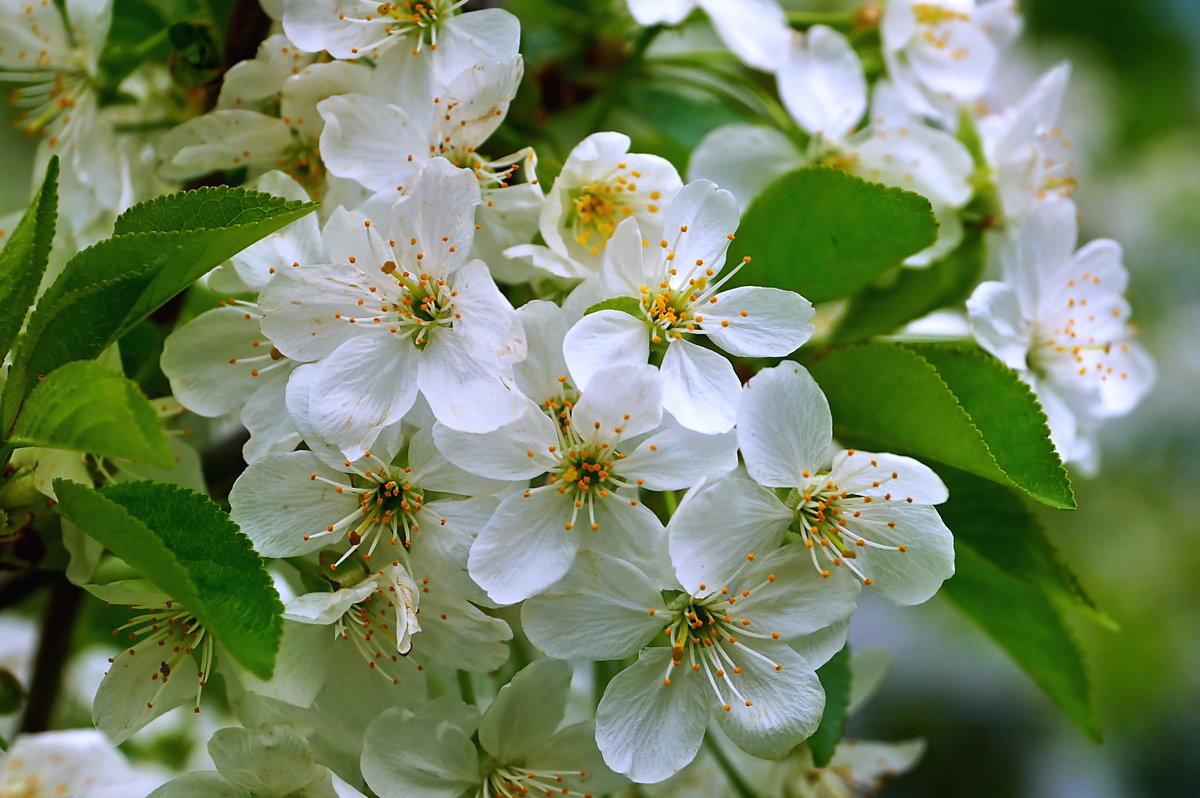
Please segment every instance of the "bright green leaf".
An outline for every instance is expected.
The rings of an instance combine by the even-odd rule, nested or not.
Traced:
[[[260,679],[269,679],[282,634],[282,604],[261,558],[253,550],[250,541],[215,503],[198,493],[165,484],[145,481],[121,483],[96,490],[62,479],[54,481],[60,512],[192,612],[231,657]]]
[[[987,480],[953,469],[944,469],[940,472],[950,491],[950,499],[938,507],[939,514],[953,533],[957,543],[970,548],[994,566],[1040,590],[1066,606],[1083,613],[1110,629],[1116,630],[1115,622],[1097,606],[1063,558],[1037,518],[1014,491]]]
[[[639,301],[633,297],[615,297],[597,303],[592,305],[585,311],[585,315],[591,314],[603,310],[617,310],[638,317],[642,316],[642,307]]]
[[[14,366],[5,391],[5,425],[10,425],[33,379],[69,361],[91,359],[176,294],[212,268],[267,235],[313,210],[314,204],[289,201],[266,194],[231,188],[219,187],[161,197],[130,209],[118,221],[119,234],[80,252],[67,263],[61,275],[41,298],[13,355]]]
[[[56,227],[57,195],[59,161],[56,155],[49,160],[42,187],[21,219],[9,234],[0,256],[0,308],[5,309],[0,315],[0,359],[9,352],[29,309],[33,305],[37,290],[46,267]]]
[[[141,461],[165,468],[173,464],[168,442],[152,406],[134,383],[94,361],[75,361],[58,368],[37,383],[14,427],[9,443],[18,446],[41,446]]]
[[[984,250],[982,232],[977,228],[970,228],[961,244],[944,258],[922,269],[900,268],[894,280],[886,285],[871,285],[854,296],[838,322],[833,334],[834,341],[852,341],[892,332],[908,322],[943,307],[964,301],[978,280],[984,264]]]
[[[938,231],[929,201],[914,193],[865,181],[839,169],[807,168],[788,173],[771,184],[748,208],[730,250],[730,262],[737,263],[747,256],[752,258],[735,277],[736,284],[768,286],[797,291],[814,303],[854,294],[887,270],[934,243]]]
[[[838,439],[847,445],[905,454],[940,462],[1004,484],[1014,485],[1041,502],[1060,508],[1076,507],[1067,474],[1049,440],[1045,417],[1030,390],[1016,375],[980,350],[921,348],[908,344],[873,342],[835,348],[808,365],[830,402]],[[921,356],[927,350],[936,363]]]
[[[807,741],[816,767],[826,767],[831,760],[844,731],[850,704],[852,674],[849,648],[847,645],[816,671],[824,690],[826,699],[824,711],[819,726]]]
[[[1083,656],[1072,632],[1065,623],[1053,601],[1043,592],[994,565],[972,549],[956,540],[956,573],[941,590],[1008,653],[1046,693],[1071,721],[1096,741],[1100,741],[1101,733],[1092,702],[1090,683]]]

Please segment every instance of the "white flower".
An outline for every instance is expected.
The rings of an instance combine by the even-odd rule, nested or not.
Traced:
[[[168,132],[160,141],[159,148],[165,159],[159,171],[167,178],[183,179],[218,171],[247,167],[254,172],[280,169],[291,176],[315,196],[324,195],[327,176],[317,148],[324,123],[316,105],[325,98],[354,90],[369,80],[370,70],[362,65],[335,62],[312,64],[285,79],[278,93],[278,114],[235,107],[223,107],[189,120]]]
[[[639,24],[646,26],[657,24],[680,24],[698,5],[708,16],[714,29],[729,49],[747,65],[766,71],[774,69],[787,46],[791,31],[782,8],[775,0],[627,0],[630,11]]]
[[[974,0],[897,0],[888,3],[881,26],[883,52],[889,76],[896,84],[909,108],[917,114],[938,119],[950,127],[954,127],[959,108],[981,97],[988,88],[999,59],[1018,34],[1022,23],[1015,0],[988,0],[978,3]]]
[[[1075,189],[1074,168],[1070,152],[1072,143],[1056,124],[1070,76],[1070,65],[1064,62],[1048,70],[1015,105],[979,121],[979,130],[986,158],[993,171],[993,178],[1006,220],[1017,225],[1042,199],[1071,197]]]
[[[264,110],[266,106],[277,100],[287,80],[314,62],[315,56],[304,52],[284,35],[277,33],[266,38],[258,47],[255,58],[241,61],[229,69],[222,78],[217,104],[218,109]]]
[[[597,742],[609,766],[639,782],[660,782],[690,762],[696,754],[712,714],[737,746],[756,756],[778,758],[812,733],[821,717],[825,697],[813,671],[819,664],[791,646],[805,647],[804,638],[838,624],[841,633],[833,651],[845,642],[844,622],[853,610],[857,591],[847,582],[831,590],[809,567],[804,556],[794,551],[777,551],[760,558],[741,556],[729,567],[730,579],[696,586],[692,591],[666,591],[626,561],[589,552],[582,554],[574,570],[543,595],[532,598],[523,606],[523,624],[532,642],[553,657],[616,660],[641,652],[638,661],[611,681],[597,709]],[[669,647],[646,647],[654,638],[666,635]]]
[[[533,238],[543,197],[536,178],[536,157],[530,147],[496,160],[481,154],[479,149],[502,122],[524,71],[520,55],[472,64],[443,83],[437,78],[427,59],[416,59],[395,49],[383,57],[363,92],[328,98],[318,106],[326,125],[321,137],[321,155],[330,173],[352,180],[382,195],[374,202],[388,202],[413,190],[430,160],[439,156],[474,173],[484,196],[477,212],[478,231],[473,254],[511,277],[518,277],[500,256],[504,249]]]
[[[112,0],[72,0],[64,4],[5,0],[0,3],[0,81],[25,84],[13,92],[13,101],[21,110],[17,126],[31,133],[43,134],[33,172],[38,183],[52,154],[59,154],[61,161],[59,184],[60,224],[87,239],[103,236],[103,230],[126,204],[127,161],[100,106],[97,88],[98,63],[112,19]]]
[[[722,584],[730,579],[732,564],[751,555],[760,556],[790,539],[805,547],[815,573],[841,581],[871,585],[898,604],[919,604],[932,596],[953,571],[952,535],[932,506],[947,500],[947,489],[932,470],[911,458],[849,450],[834,454],[830,468],[823,468],[832,449],[832,421],[827,401],[807,371],[793,362],[760,371],[746,386],[738,412],[737,436],[751,481],[735,474],[708,482],[690,494],[672,518],[668,530],[671,557],[682,585],[692,591],[701,583]],[[783,500],[771,489],[790,489]]]
[[[1076,208],[1070,200],[1054,198],[1037,204],[1000,251],[1004,282],[983,282],[966,303],[977,341],[1032,385],[1047,414],[1053,439],[1063,459],[1088,461],[1096,456],[1090,434],[1101,420],[1130,412],[1150,389],[1156,376],[1153,360],[1133,338],[1129,303],[1124,297],[1128,282],[1120,245],[1109,239],[1094,240],[1076,252],[1077,234]]]
[[[540,407],[529,402],[523,415],[513,423],[487,434],[467,434],[439,425],[433,429],[438,448],[450,460],[468,471],[492,478],[517,481],[547,476],[546,484],[506,497],[472,546],[468,563],[471,577],[499,604],[515,603],[543,590],[567,572],[580,549],[611,552],[654,568],[661,550],[662,524],[637,498],[637,489],[674,490],[693,485],[709,473],[730,469],[736,462],[732,435],[700,435],[663,418],[661,386],[653,367],[620,365],[597,373],[577,404],[564,399],[559,406]]]
[[[262,798],[284,798],[301,794],[305,798],[362,798],[362,794],[344,782],[323,765],[317,763],[307,741],[294,730],[283,724],[268,724],[251,729],[227,728],[217,731],[209,741],[207,748],[217,771],[192,772],[174,779],[151,793],[149,798],[190,798],[203,795],[219,796],[252,795]]]
[[[89,592],[106,602],[125,605],[140,613],[112,632],[134,642],[110,660],[111,666],[95,695],[92,708],[93,724],[117,743],[122,742],[155,718],[190,701],[198,714],[201,693],[212,670],[214,639],[190,610],[145,581],[134,580],[86,586]]]
[[[565,713],[572,671],[568,663],[552,660],[538,660],[527,666],[503,687],[481,717],[476,708],[446,697],[431,702],[414,713],[401,709],[384,710],[365,730],[361,763],[363,777],[380,798],[409,798],[417,794],[428,798],[524,796],[530,794],[572,796],[576,798],[610,793],[626,783],[606,767],[597,753],[592,720],[560,727]],[[478,747],[471,739],[477,733]]]
[[[786,356],[811,337],[813,306],[796,293],[771,288],[745,287],[719,291],[737,268],[719,277],[730,240],[738,223],[738,206],[732,195],[704,179],[684,186],[666,212],[663,239],[649,241],[634,218],[621,223],[608,246],[599,277],[603,296],[633,298],[637,311],[601,310],[585,316],[567,332],[562,349],[576,385],[586,390],[597,371],[613,363],[644,364],[653,355],[660,360],[664,407],[684,426],[705,433],[724,433],[733,428],[741,385],[731,363],[722,355],[688,340],[701,335],[732,354],[751,357]]]
[[[867,108],[868,88],[861,62],[846,37],[830,28],[816,24],[804,34],[797,34],[777,70],[777,82],[783,103],[796,123],[813,137],[803,153],[783,133],[752,125],[731,125],[714,130],[696,147],[688,174],[710,178],[732,191],[745,207],[779,175],[804,165],[821,164],[839,167],[863,178],[916,191],[930,200],[941,225],[938,243],[909,261],[910,265],[923,265],[953,248],[961,241],[962,229],[955,212],[971,198],[970,178],[975,166],[965,146],[947,132],[926,125],[901,104],[895,87],[884,80],[876,85],[868,126],[857,128]]]
[[[609,240],[623,219],[634,218],[648,240],[657,240],[663,228],[663,211],[681,187],[681,181],[674,167],[660,156],[629,153],[630,139],[624,133],[600,132],[587,137],[571,151],[541,210],[539,228],[546,246],[524,245],[507,250],[508,256],[528,258],[533,265],[560,277],[587,278],[598,270]]]
[[[393,46],[404,54],[431,59],[440,78],[447,79],[476,63],[491,58],[506,59],[516,54],[520,36],[520,26],[517,17],[498,8],[459,14],[455,12],[466,0],[403,0],[380,3],[373,0],[284,0],[283,30],[301,48],[310,52],[327,51],[336,58],[350,59],[377,55],[380,48]]]
[[[162,780],[137,773],[104,734],[93,729],[75,730],[47,732],[18,736],[6,753],[0,756],[0,795],[9,798],[123,798],[132,795],[142,795]]]
[[[518,417],[524,400],[511,384],[511,364],[525,358],[525,336],[510,304],[499,292],[482,261],[468,261],[474,230],[474,212],[481,196],[474,176],[442,159],[433,160],[412,196],[394,206],[391,218],[376,226],[339,208],[322,230],[331,264],[303,265],[277,272],[262,292],[263,330],[285,356],[313,364],[300,368],[292,380],[305,371],[312,381],[309,420],[322,437],[341,448],[348,459],[356,460],[370,447],[383,428],[399,420],[412,406],[420,390],[440,422],[457,428],[480,432],[494,429]]]

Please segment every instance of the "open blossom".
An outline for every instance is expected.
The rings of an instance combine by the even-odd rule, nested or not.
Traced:
[[[600,266],[609,241],[623,220],[633,217],[648,240],[657,240],[663,228],[663,212],[682,186],[678,173],[668,161],[656,155],[629,153],[630,138],[622,133],[603,132],[590,135],[573,148],[542,207],[539,220],[539,230],[546,245],[524,245],[511,248],[506,254],[512,257],[528,258],[533,265],[559,277],[584,278],[594,275]]]
[[[832,421],[827,401],[811,376],[798,364],[787,362],[760,372],[748,384],[739,406],[737,433],[746,468],[753,481],[736,474],[708,481],[688,497],[672,518],[668,530],[671,556],[682,585],[692,591],[700,584],[722,584],[730,578],[730,565],[749,554],[762,555],[791,539],[806,549],[813,571],[829,580],[870,585],[899,605],[917,604],[929,599],[953,572],[952,535],[932,506],[947,500],[947,488],[930,468],[911,458],[851,450],[837,452],[826,467],[832,448]],[[788,490],[782,500],[776,490]]]
[[[1000,250],[1004,282],[986,282],[977,287],[967,304],[976,340],[1030,383],[1046,412],[1053,440],[1064,459],[1094,464],[1096,455],[1091,436],[1100,420],[1129,413],[1149,391],[1155,379],[1155,365],[1145,350],[1135,341],[1128,301],[1123,297],[1129,283],[1119,244],[1109,239],[1094,240],[1077,251],[1076,207],[1070,200],[1055,198],[1040,202]]]
[[[450,697],[438,698],[414,712],[401,709],[384,710],[366,729],[361,760],[362,773],[368,785],[382,798],[408,798],[413,795],[482,798],[512,798],[529,795],[558,795],[579,798],[610,793],[627,783],[606,767],[596,750],[592,720],[562,726],[571,680],[571,667],[565,662],[543,659],[526,666],[505,685],[483,713]]]
[[[1075,190],[1074,165],[1071,153],[1072,143],[1058,126],[1058,118],[1070,76],[1070,65],[1064,62],[1053,67],[1040,77],[1014,105],[979,120],[978,126],[985,156],[993,171],[993,178],[1005,220],[1016,225],[1042,200],[1053,198],[1069,198]]]
[[[597,373],[577,403],[566,399],[558,406],[528,404],[518,420],[489,434],[469,434],[438,425],[433,430],[438,447],[448,459],[469,471],[496,479],[520,481],[546,476],[546,484],[507,496],[472,545],[468,563],[471,576],[496,603],[511,604],[540,592],[565,574],[581,549],[612,552],[650,567],[660,558],[663,528],[656,516],[638,499],[638,489],[671,490],[692,486],[709,473],[733,468],[736,456],[733,435],[704,435],[687,430],[663,415],[661,386],[652,366],[617,366]]]
[[[574,570],[546,593],[527,601],[521,617],[532,642],[551,656],[574,659],[620,659],[641,652],[638,661],[612,680],[597,708],[597,742],[609,766],[639,782],[660,782],[693,760],[712,714],[736,746],[756,756],[778,758],[812,733],[820,719],[825,698],[813,671],[823,661],[812,661],[791,645],[803,646],[803,638],[846,620],[853,610],[857,591],[847,582],[831,587],[808,567],[805,556],[793,551],[775,551],[760,557],[741,553],[725,570],[729,577],[718,582],[702,583],[689,590],[667,589],[624,560],[590,552],[582,554]],[[660,635],[668,639],[667,647],[646,647]]]
[[[737,268],[721,276],[727,248],[738,223],[738,207],[733,195],[702,179],[683,188],[666,212],[662,240],[650,241],[634,219],[622,222],[608,247],[599,277],[599,296],[628,298],[637,310],[604,309],[584,316],[567,334],[562,347],[575,384],[586,390],[599,370],[616,363],[644,364],[653,354],[660,362],[664,406],[683,426],[705,433],[724,433],[733,428],[741,384],[727,358],[688,339],[699,336],[736,355],[757,357],[784,356],[799,348],[811,336],[813,308],[807,300],[792,292],[760,286],[720,290]]]
[[[844,169],[863,178],[916,191],[930,200],[940,224],[939,241],[932,247],[909,260],[910,265],[922,265],[956,247],[963,232],[956,212],[971,198],[970,178],[975,166],[965,146],[946,131],[929,126],[903,105],[895,86],[883,80],[876,85],[867,125],[859,126],[867,109],[868,87],[860,59],[844,35],[823,25],[815,25],[802,35],[797,33],[776,71],[780,95],[792,119],[813,137],[803,153],[784,133],[759,126],[741,124],[725,126],[710,133],[695,150],[688,175],[711,178],[734,193],[744,208],[779,175],[806,165],[829,165]]]
[[[132,795],[141,795],[155,787],[161,780],[137,772],[104,734],[91,728],[20,735],[14,740],[10,748],[0,756],[0,796],[16,798],[123,798]]]
[[[310,52],[328,51],[334,58],[353,59],[366,56],[377,57],[381,49],[389,46],[407,55],[429,59],[440,78],[447,79],[478,62],[490,58],[506,58],[516,54],[520,36],[520,26],[517,17],[501,9],[486,9],[465,13],[456,13],[466,0],[403,0],[380,3],[373,0],[284,0],[283,31],[301,48]]]
[[[880,29],[889,77],[895,82],[910,110],[916,114],[937,119],[952,127],[957,123],[958,110],[981,97],[988,88],[999,60],[1020,31],[1022,22],[1015,0],[897,0],[888,3]]]
[[[525,401],[512,386],[511,365],[525,357],[525,336],[511,306],[496,287],[484,263],[469,260],[474,230],[474,211],[481,198],[475,177],[442,159],[432,161],[413,195],[393,207],[390,217],[375,224],[339,208],[322,231],[331,263],[295,266],[278,272],[262,292],[263,330],[284,355],[312,365],[301,368],[313,373],[309,417],[322,436],[355,461],[369,449],[383,428],[403,418],[421,392],[440,422],[463,430],[488,431],[517,418]]]
[[[747,65],[766,71],[774,70],[787,46],[791,31],[782,7],[774,0],[626,0],[630,11],[639,24],[646,26],[657,24],[679,24],[698,6],[709,18],[715,31],[729,49]]]

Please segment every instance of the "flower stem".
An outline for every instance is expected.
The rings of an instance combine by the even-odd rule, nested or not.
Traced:
[[[54,704],[61,686],[62,675],[71,646],[72,631],[82,598],[82,590],[62,577],[52,585],[49,598],[43,614],[38,648],[27,702],[20,726],[21,732],[40,732],[48,729]]]
[[[728,780],[735,793],[742,798],[758,798],[757,794],[750,786],[736,769],[725,753],[711,735],[705,734],[704,744]]]

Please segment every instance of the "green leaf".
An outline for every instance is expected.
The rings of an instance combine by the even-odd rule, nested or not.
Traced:
[[[216,504],[198,493],[166,484],[145,481],[121,483],[96,490],[59,478],[54,484],[61,512],[194,614],[230,656],[258,678],[270,679],[282,632],[282,604],[261,558],[255,553],[249,540]]]
[[[1038,589],[1065,606],[1082,613],[1111,630],[1118,630],[1115,621],[1097,606],[1068,565],[1040,522],[1015,491],[955,469],[943,469],[940,473],[950,492],[949,500],[938,507],[939,513],[954,535],[957,544],[969,547],[992,565]]]
[[[1014,485],[1039,501],[1058,508],[1072,509],[1076,506],[1067,475],[1050,441],[1045,418],[1032,392],[1014,373],[978,348],[889,343],[877,341],[835,348],[808,365],[830,402],[837,438],[846,445],[910,455],[939,462],[1006,485]]]
[[[1045,593],[994,565],[972,549],[956,540],[956,574],[943,585],[942,591],[1008,653],[1045,692],[1070,720],[1097,742],[1102,738],[1092,701],[1089,677],[1081,650],[1054,603]]]
[[[42,186],[26,212],[10,234],[0,255],[0,307],[5,309],[0,315],[0,360],[9,352],[27,314],[35,299],[37,290],[46,267],[56,227],[57,195],[59,160],[56,155],[49,160]]]
[[[849,710],[852,678],[850,654],[848,644],[816,671],[825,692],[826,700],[824,711],[819,726],[807,741],[816,767],[824,767],[828,765],[844,732]]]
[[[134,383],[94,361],[75,361],[56,369],[36,385],[14,427],[9,443],[18,446],[41,446],[141,461],[166,468],[173,464],[168,442],[152,406]]]
[[[883,272],[934,243],[938,231],[929,201],[914,193],[866,181],[840,170],[829,168],[807,168],[788,173],[771,184],[748,208],[730,250],[731,263],[752,257],[733,281],[740,285],[761,285],[797,291],[814,303],[855,294]]]
[[[635,297],[616,297],[601,301],[588,307],[584,315],[588,315],[603,310],[617,310],[639,318],[642,316],[642,307],[640,302]]]
[[[837,324],[831,339],[838,342],[858,340],[892,332],[908,322],[943,307],[964,301],[978,280],[984,265],[984,249],[982,232],[978,227],[967,229],[964,239],[956,249],[940,260],[922,269],[900,268],[895,280],[887,285],[870,285],[853,297]]]
[[[290,201],[262,193],[222,186],[160,197],[129,209],[117,222],[118,234],[76,254],[39,302],[13,355],[14,366],[5,389],[4,424],[9,427],[33,379],[69,361],[93,358],[156,309],[215,266],[269,234],[311,211],[316,204]]]

